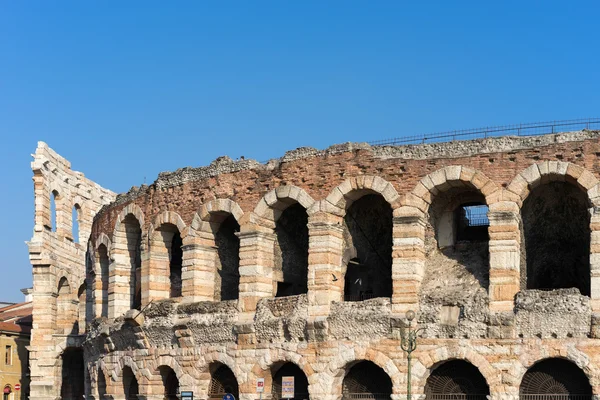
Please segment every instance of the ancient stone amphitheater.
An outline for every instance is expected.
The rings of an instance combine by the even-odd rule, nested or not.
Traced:
[[[600,392],[600,131],[587,130],[528,137],[505,137],[404,146],[336,145],[322,151],[303,147],[266,163],[221,157],[207,166],[160,174],[154,183],[117,195],[71,170],[70,164],[41,141],[34,156],[35,226],[29,248],[34,280],[34,328],[31,345],[31,399],[173,399],[190,390],[196,399],[221,399],[227,392],[241,400],[285,398],[289,377],[293,377],[295,400],[403,399],[407,396],[408,360],[400,345],[407,326],[406,311],[415,310],[420,339],[411,359],[410,382],[414,399],[565,399],[588,400]],[[257,393],[258,382],[264,382],[264,393]]]

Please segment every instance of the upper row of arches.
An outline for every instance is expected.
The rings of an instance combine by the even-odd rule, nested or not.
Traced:
[[[521,255],[526,258],[528,287],[551,288],[557,284],[578,287],[585,294],[590,294],[590,216],[588,210],[597,202],[598,182],[592,173],[572,164],[559,162],[547,162],[532,165],[520,174],[505,188],[501,188],[483,174],[468,167],[454,166],[443,168],[424,177],[409,194],[401,197],[390,183],[379,177],[365,176],[350,178],[335,188],[324,200],[316,201],[302,189],[294,186],[281,186],[267,193],[259,202],[252,213],[244,213],[239,205],[229,199],[217,199],[202,205],[188,227],[175,211],[160,213],[149,225],[148,234],[142,234],[142,227],[147,226],[142,209],[131,203],[120,212],[111,239],[103,233],[95,239],[97,301],[102,304],[103,316],[111,302],[120,309],[140,308],[142,292],[153,298],[177,297],[185,294],[186,267],[196,262],[196,270],[186,275],[189,282],[191,273],[214,274],[214,293],[207,295],[217,300],[237,299],[240,282],[240,226],[253,223],[263,234],[274,233],[271,241],[275,247],[270,262],[274,268],[274,295],[306,294],[309,240],[308,217],[320,212],[338,217],[343,228],[342,273],[343,290],[347,300],[357,300],[372,297],[390,297],[392,293],[392,250],[407,239],[418,240],[423,238],[393,239],[394,217],[415,216],[430,220],[435,230],[435,237],[439,247],[451,246],[458,240],[468,238],[474,231],[465,232],[472,220],[467,214],[476,207],[513,212],[514,220],[508,223],[522,225],[526,252]],[[576,268],[562,268],[566,272],[548,275],[536,260],[550,249],[556,249],[556,233],[567,232],[569,237],[561,243],[567,256],[559,258],[554,264],[569,262]],[[550,209],[555,228],[543,234],[544,219],[535,217],[541,212]],[[109,288],[109,277],[111,273],[128,281],[121,289]],[[193,253],[208,248],[214,250],[215,260],[198,260]],[[554,197],[554,204],[546,205],[548,193],[543,193],[550,185],[559,195]],[[146,279],[142,279],[142,254],[148,254]],[[573,216],[584,223],[574,225]],[[507,221],[491,221],[502,224]],[[487,241],[488,231],[483,236]]]

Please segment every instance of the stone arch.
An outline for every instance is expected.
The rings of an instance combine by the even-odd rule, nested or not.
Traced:
[[[304,357],[297,353],[276,349],[266,353],[259,359],[252,369],[253,378],[264,378],[265,382],[265,393],[271,393],[272,391],[273,380],[278,368],[277,368],[289,363],[293,364],[299,368],[307,379],[308,383],[308,391],[311,392],[311,386],[318,382],[318,376],[315,372],[310,364]],[[310,397],[314,397],[313,393]]]
[[[118,216],[113,231],[112,238],[112,242],[114,245],[116,234],[121,228],[124,219],[131,213],[137,220],[140,225],[141,230],[144,230],[145,223],[144,214],[141,208],[137,204],[131,203],[124,207],[121,211]]]
[[[544,161],[544,162],[533,164],[518,174],[510,183],[507,187],[507,190],[516,196],[516,200],[520,206],[532,189],[543,183],[554,181],[567,181],[574,184],[587,194],[591,204],[595,206],[600,205],[600,188],[598,179],[590,172],[584,168],[569,162],[555,161]]]
[[[200,231],[208,233],[212,233],[213,231],[210,226],[210,222],[214,221],[214,215],[223,214],[223,213],[232,215],[239,225],[244,213],[240,206],[235,201],[228,199],[215,199],[201,205],[198,211],[194,216],[190,227],[195,231]]]
[[[273,236],[268,239],[273,241],[273,292],[276,297],[281,297],[304,294],[308,292],[308,256],[309,238],[308,225],[309,209],[313,207],[315,200],[301,188],[291,185],[282,185],[265,194],[256,207],[253,214],[258,218],[258,223],[268,229],[272,229]]]
[[[191,226],[192,230],[196,236],[188,240],[189,243],[201,244],[203,253],[201,257],[204,261],[203,265],[206,277],[203,282],[198,282],[197,285],[211,288],[208,298],[215,301],[230,300],[235,300],[239,298],[240,276],[239,269],[240,259],[239,255],[240,249],[240,239],[238,235],[240,231],[240,224],[244,215],[240,206],[235,202],[229,199],[216,199],[202,205],[194,217]],[[204,289],[205,293],[209,291]]]
[[[528,395],[540,395],[549,394],[554,395],[558,394],[585,395],[593,395],[593,390],[592,379],[586,370],[572,360],[566,357],[550,357],[538,360],[527,368],[523,368],[524,371],[519,382],[519,394],[526,399]],[[549,389],[553,389],[551,393],[546,392]]]
[[[157,229],[158,229],[165,224],[170,224],[176,226],[183,238],[187,233],[187,227],[180,215],[174,211],[164,211],[156,216],[153,221],[150,225],[147,236],[150,239]]]
[[[598,204],[598,180],[593,174],[582,167],[566,162],[547,161],[531,165],[520,173],[512,180],[507,189],[519,207],[520,235],[521,233],[519,285],[522,289],[546,289],[577,288],[584,295],[598,297],[598,293],[592,294],[593,281],[597,279],[591,271],[599,268],[594,262],[591,240],[598,218],[590,209]],[[551,219],[552,225],[546,222]]]
[[[103,232],[101,232],[96,238],[94,242],[94,249],[96,249],[97,250],[100,245],[104,244],[109,252],[112,247],[112,242],[109,236]]]
[[[364,348],[354,347],[340,353],[338,358],[329,363],[326,370],[330,371],[333,378],[331,381],[331,387],[337,399],[341,399],[344,379],[347,374],[353,366],[363,361],[370,361],[385,372],[389,377],[392,383],[392,393],[398,394],[403,392],[405,387],[403,375],[390,357],[379,351],[370,348],[366,349]]]
[[[455,395],[459,397],[464,396],[488,396],[490,393],[489,385],[483,376],[473,364],[461,359],[450,359],[442,362],[431,368],[429,376],[426,381],[425,388],[425,394],[427,398],[446,398],[449,396]]]
[[[244,375],[240,370],[236,368],[236,362],[234,358],[228,354],[221,352],[215,352],[217,351],[205,354],[202,358],[197,361],[195,370],[198,374],[198,376],[193,378],[197,381],[196,386],[201,392],[207,395],[211,388],[209,388],[212,378],[212,373],[211,369],[217,369],[219,364],[220,365],[227,367],[232,373],[241,391],[241,387],[247,381],[251,381],[251,379],[246,379],[246,381],[239,379]],[[255,383],[254,381],[247,383],[253,387],[254,387]]]
[[[402,205],[416,208],[424,214],[428,212],[429,208],[435,196],[448,190],[454,187],[461,187],[470,188],[481,193],[485,198],[486,203],[488,206],[492,204],[497,200],[491,195],[500,190],[496,183],[486,176],[481,172],[465,166],[447,166],[431,173],[422,178],[412,191],[406,195],[401,201]]]
[[[94,256],[91,278],[93,278],[93,290],[95,313],[95,317],[108,317],[108,290],[109,280],[110,258],[110,249],[112,246],[110,239],[105,233],[101,233],[96,239],[93,252]]]
[[[149,369],[156,373],[160,367],[169,367],[174,371],[178,378],[181,386],[189,386],[193,384],[194,378],[183,369],[180,364],[174,356],[168,355],[160,355],[150,362]]]
[[[110,279],[114,287],[109,290],[109,316],[116,317],[130,309],[141,308],[141,262],[144,242],[143,235],[145,223],[143,213],[140,207],[131,203],[122,209],[118,216],[113,232],[110,252],[111,256],[110,276],[126,277],[126,279]]]
[[[254,209],[254,214],[261,219],[269,221],[269,225],[274,224],[284,210],[294,203],[298,203],[310,214],[309,210],[311,210],[315,200],[305,191],[303,189],[293,185],[282,185],[265,194]]]
[[[343,289],[343,300],[348,301],[361,301],[378,297],[393,297],[393,240],[394,209],[400,206],[400,197],[392,184],[377,176],[364,175],[348,179],[334,189],[320,205],[322,210],[341,218],[343,240],[341,249],[342,261],[340,269],[343,279],[339,286]]]
[[[332,190],[325,200],[329,205],[329,211],[336,215],[343,217],[352,203],[366,194],[380,194],[390,205],[394,209],[400,206],[400,196],[392,184],[384,179],[377,176],[365,175],[349,178]]]
[[[148,295],[144,302],[155,299],[174,298],[182,297],[183,241],[189,231],[181,217],[175,211],[166,211],[156,216],[150,227],[147,236],[148,240],[149,260],[142,269],[143,293]]]
[[[418,354],[414,360],[413,369],[414,385],[417,393],[423,393],[427,380],[434,369],[445,362],[453,360],[464,360],[471,364],[477,368],[488,384],[491,394],[500,388],[502,384],[499,372],[480,354],[473,350],[463,347],[452,348],[442,347],[437,349],[433,349],[429,351]]]
[[[519,386],[515,389],[519,390],[524,377],[528,370],[541,362],[554,359],[558,359],[567,361],[573,364],[583,372],[587,378],[595,394],[597,394],[597,389],[600,384],[600,369],[594,365],[587,354],[580,350],[572,349],[566,351],[562,348],[546,352],[541,358],[539,353],[528,353],[525,358],[518,363],[514,363],[509,371]]]

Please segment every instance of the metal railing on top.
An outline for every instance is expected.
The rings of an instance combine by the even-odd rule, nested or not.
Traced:
[[[430,134],[399,137],[381,140],[377,140],[368,142],[371,146],[386,146],[432,143],[503,136],[532,136],[587,129],[589,130],[600,129],[600,118],[588,118],[583,119],[543,122],[499,126],[480,128],[442,132]]]

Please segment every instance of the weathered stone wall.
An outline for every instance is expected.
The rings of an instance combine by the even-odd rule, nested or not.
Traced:
[[[242,400],[254,399],[256,377],[265,377],[265,393],[271,393],[272,378],[281,362],[294,362],[307,375],[311,399],[339,400],[346,371],[359,360],[371,360],[389,375],[393,384],[393,400],[405,397],[407,363],[399,341],[406,309],[418,310],[417,324],[425,328],[413,363],[413,386],[419,396],[432,369],[449,358],[466,359],[483,374],[495,399],[518,394],[520,380],[529,366],[546,357],[562,357],[572,360],[589,376],[595,394],[600,394],[600,373],[596,369],[600,314],[600,233],[596,207],[600,206],[599,175],[600,132],[575,132],[531,138],[501,138],[415,146],[373,147],[363,144],[336,145],[324,151],[302,148],[264,165],[251,160],[218,159],[208,167],[185,169],[161,174],[155,183],[122,195],[96,215],[92,229],[92,249],[105,242],[111,251],[111,280],[125,287],[127,283],[117,271],[119,250],[129,250],[121,234],[125,219],[133,218],[140,224],[142,238],[138,248],[141,264],[142,310],[128,310],[124,303],[109,313],[110,318],[96,320],[84,343],[85,360],[89,373],[88,396],[97,396],[100,370],[112,399],[123,399],[123,367],[132,368],[144,399],[162,398],[160,366],[173,368],[183,389],[191,389],[202,398],[206,397],[214,363],[226,364],[236,375]],[[589,221],[579,214],[572,223],[586,223],[580,230],[589,232],[589,296],[567,291],[521,291],[521,272],[527,265],[521,258],[527,243],[521,210],[531,190],[556,182],[566,182],[590,207]],[[352,207],[370,199],[364,195],[380,196],[391,212],[364,214],[368,236],[382,236],[381,230],[391,229],[391,240],[381,239],[376,245],[389,243],[391,273],[390,286],[390,296],[355,302],[343,302],[345,270],[352,255],[347,214]],[[308,253],[307,294],[275,298],[277,283],[283,276],[285,246],[277,234],[277,223],[285,209],[294,204],[302,205],[308,216]],[[177,227],[183,241],[182,298],[167,299],[159,290],[162,278],[153,273],[153,233],[165,221]],[[239,299],[217,302],[223,295],[216,275],[228,258],[219,258],[217,248],[225,243],[217,234],[219,225],[229,214],[239,225]],[[461,204],[476,201],[489,206],[489,237],[479,242],[456,242],[453,232],[453,211]]]
[[[86,178],[83,173],[72,170],[69,162],[57,154],[44,143],[39,141],[32,164],[35,200],[35,211],[33,236],[29,243],[29,255],[33,268],[33,312],[34,318],[30,352],[31,384],[31,399],[55,399],[60,393],[62,370],[61,352],[78,341],[74,337],[85,334],[85,319],[79,315],[87,309],[90,318],[94,317],[94,292],[92,284],[86,286],[86,273],[92,276],[99,272],[94,269],[94,262],[87,258],[90,270],[86,272],[86,254],[94,217],[99,209],[115,199],[115,194],[103,188]],[[79,233],[78,237],[74,237],[72,214],[74,206],[79,209],[77,214]],[[55,196],[55,216],[51,216],[51,196]]]

